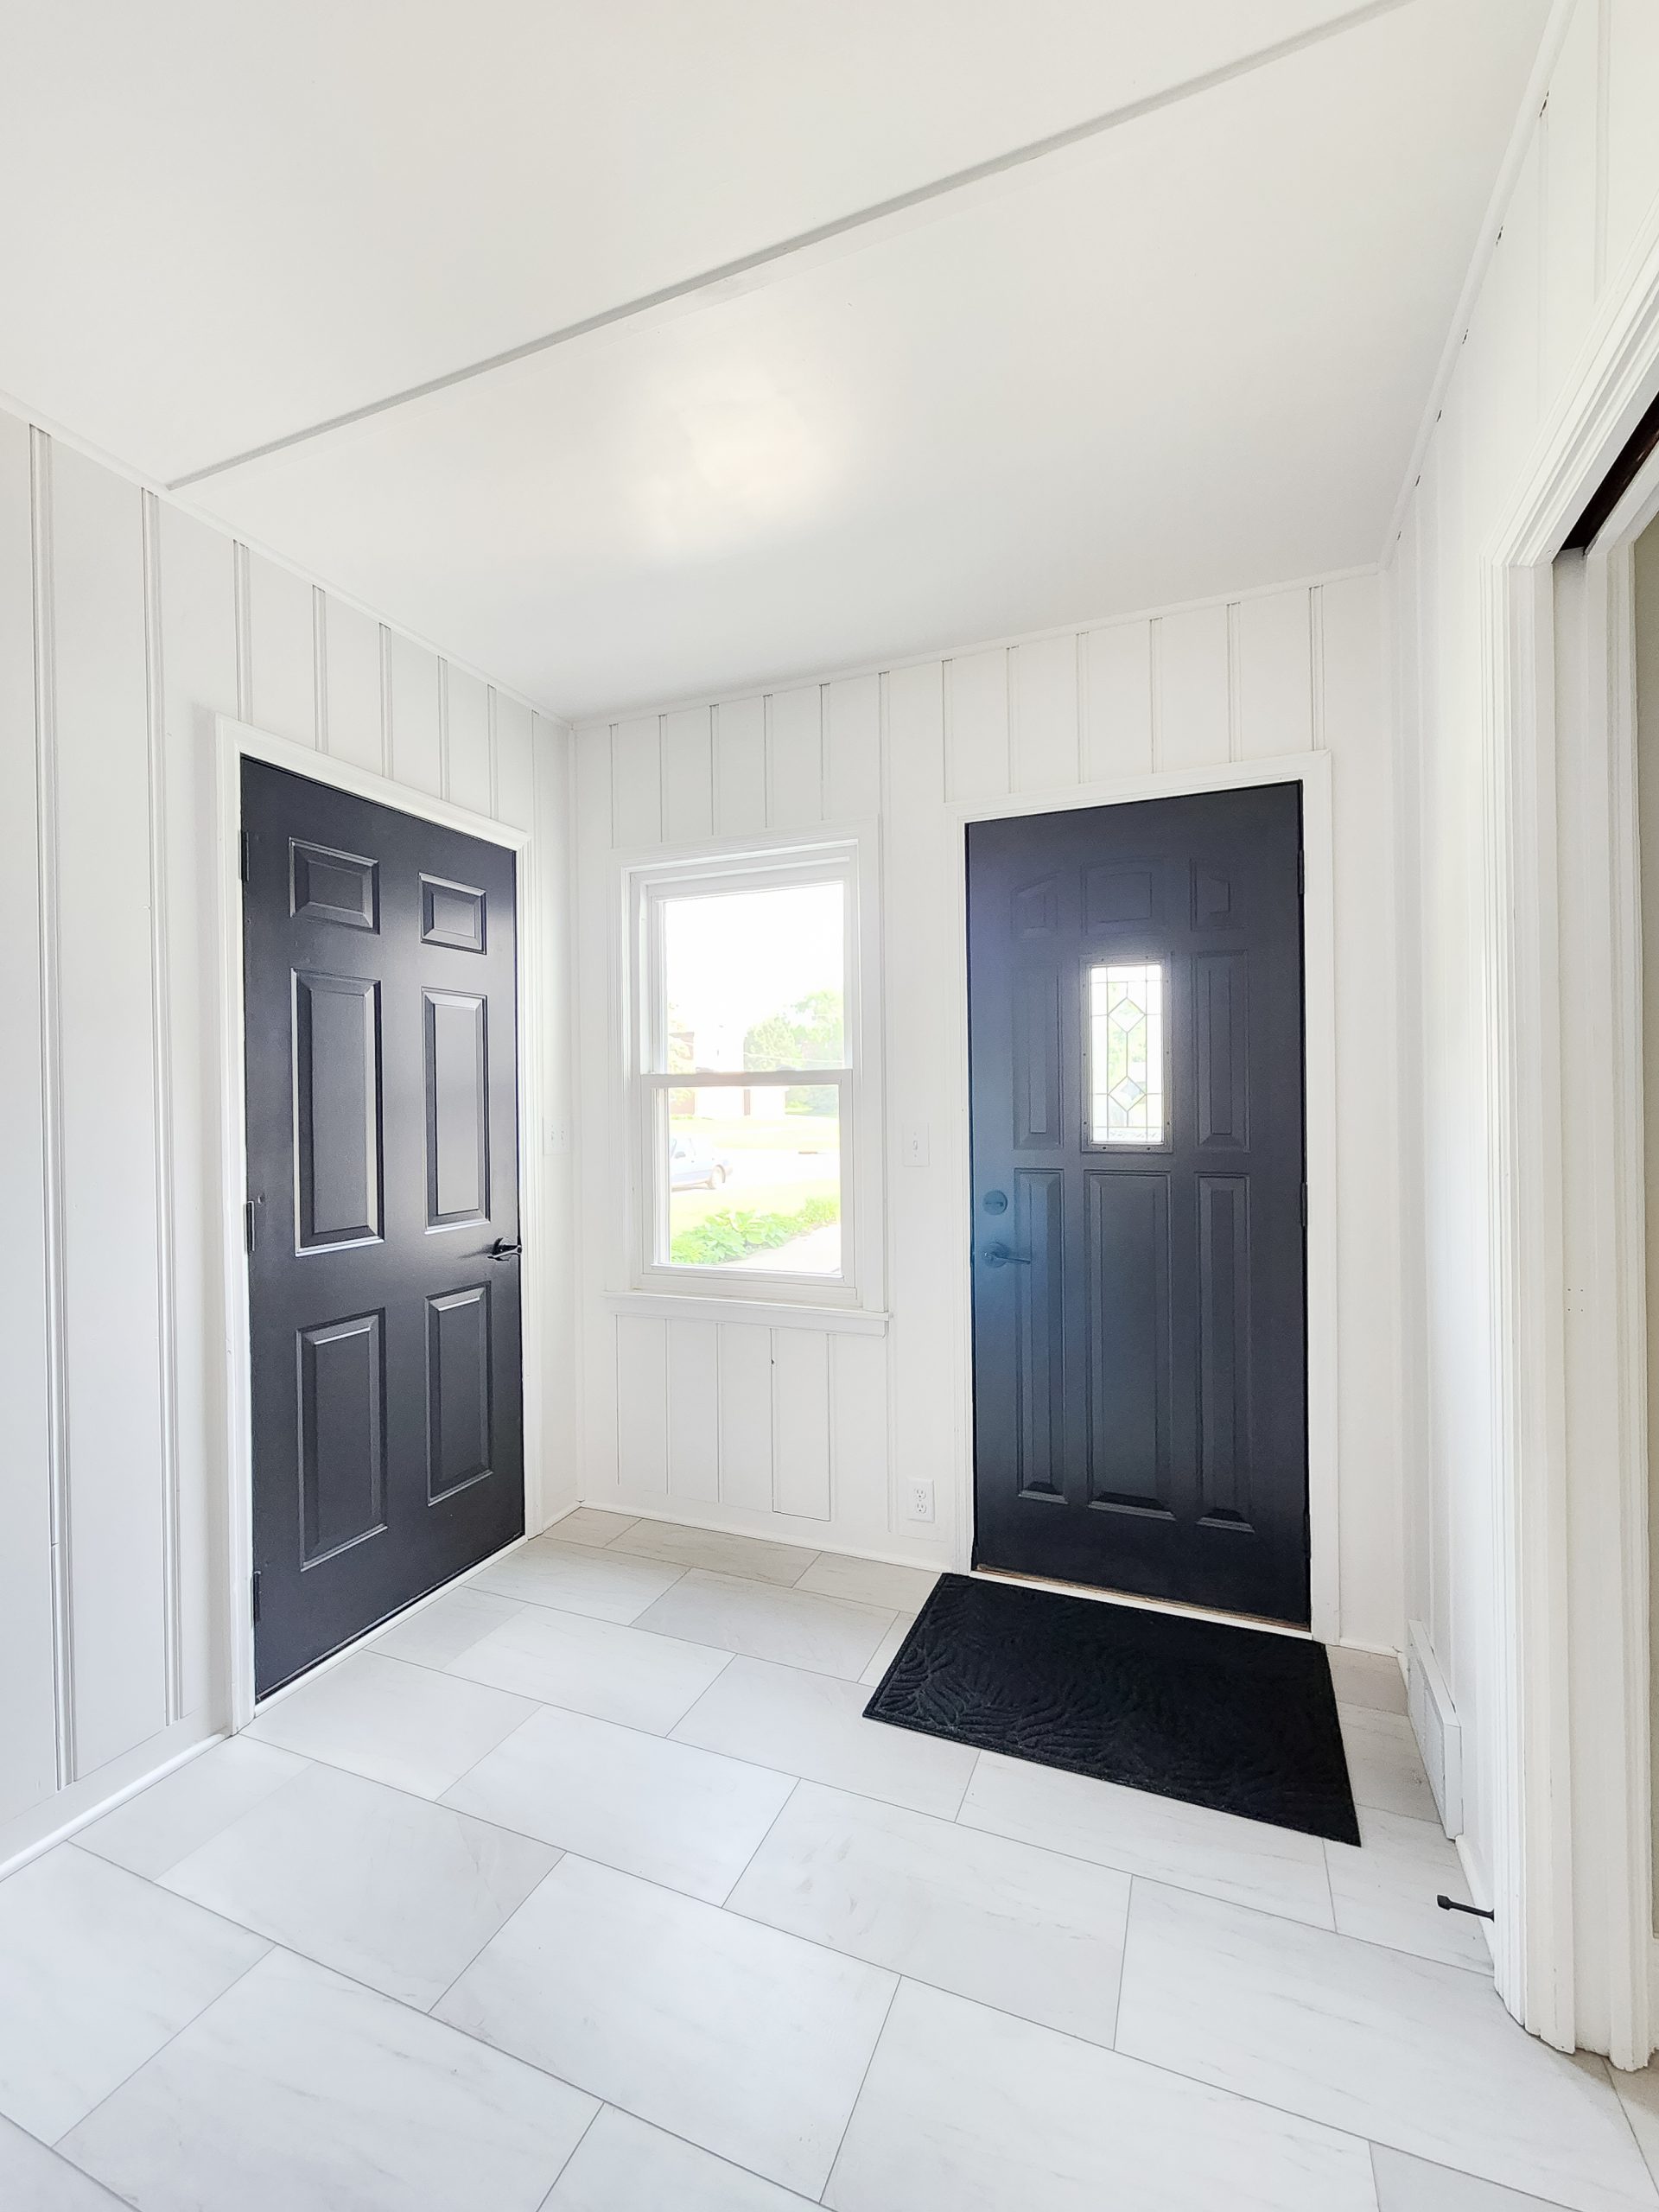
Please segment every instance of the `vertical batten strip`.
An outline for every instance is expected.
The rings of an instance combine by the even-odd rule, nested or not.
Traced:
[[[884,1160],[897,1165],[900,1157],[899,1134],[890,1120],[893,1103],[886,1071],[890,1052],[887,995],[883,989],[875,1027],[870,1027],[866,997],[861,993],[861,1018],[866,1040],[874,1038],[880,1082],[874,1113],[866,1119]],[[882,671],[875,677],[875,810],[878,822],[884,825],[889,821],[890,783],[888,770],[889,675]],[[885,1177],[885,1201],[876,1224],[875,1253],[879,1280],[884,1287],[891,1284],[893,1176]],[[877,838],[875,869],[879,914],[887,914],[891,880],[888,836],[884,833]],[[878,974],[881,974],[887,957],[886,938],[879,938],[873,950]],[[941,723],[945,726],[944,693],[949,664],[941,668]],[[949,776],[949,752],[944,750],[945,772]],[[868,1065],[862,1080],[869,1082]],[[855,1174],[861,1171],[855,1160]]]
[[[1551,240],[1550,153],[1549,96],[1547,92],[1538,114],[1536,128],[1540,249],[1537,255],[1536,283],[1536,384],[1541,410],[1546,409],[1552,394],[1548,385]],[[1403,523],[1395,536],[1385,568],[1393,567],[1398,577],[1399,547],[1403,536]]]
[[[252,653],[251,589],[248,548],[238,541],[234,543],[232,563],[236,705],[237,718],[245,723],[251,719],[252,691]]]
[[[715,1452],[715,1496],[717,1502],[724,1502],[727,1495],[725,1421],[723,1417],[724,1398],[724,1327],[717,1323],[713,1331],[714,1357]]]
[[[449,702],[449,667],[447,659],[440,658],[438,664],[438,718],[440,794],[447,803],[451,798]]]
[[[55,1744],[58,1788],[67,1787],[76,1777],[73,1683],[73,1595],[71,1581],[61,1096],[57,750],[56,747],[51,441],[33,426],[29,431],[36,776],[36,837],[41,906],[40,950],[41,1056],[48,1370],[46,1379]]]
[[[956,658],[949,656],[941,662],[941,721],[945,781],[947,796],[953,799],[960,796],[957,773],[956,719]],[[887,795],[884,785],[881,798],[882,819],[887,816]],[[887,678],[885,672],[880,678],[884,709]]]
[[[1597,12],[1597,54],[1594,229],[1592,262],[1593,298],[1600,300],[1605,280],[1609,221],[1611,70],[1611,0],[1590,0]]]
[[[1228,760],[1236,763],[1241,757],[1242,713],[1241,703],[1240,609],[1237,602],[1229,602],[1226,608],[1226,635],[1228,714]]]
[[[1325,750],[1325,680],[1324,640],[1324,587],[1317,584],[1310,588],[1308,608],[1310,699],[1312,748],[1318,753]]]
[[[1536,153],[1535,220],[1537,224],[1538,249],[1536,252],[1534,281],[1535,323],[1534,353],[1535,413],[1545,412],[1550,395],[1547,390],[1548,321],[1547,315],[1549,230],[1548,98],[1546,94],[1535,130]]]
[[[1010,793],[1020,787],[1015,771],[1016,759],[1016,735],[1020,715],[1020,655],[1016,651],[1005,647],[1001,650],[1003,666],[1003,693],[1005,710],[1003,721],[1004,787]]]
[[[315,735],[318,751],[326,756],[329,751],[327,696],[327,601],[323,588],[313,585],[313,655]]]
[[[486,724],[489,810],[493,818],[499,818],[499,763],[497,697],[495,686],[486,687]]]
[[[1147,624],[1149,719],[1150,722],[1149,744],[1151,770],[1155,772],[1162,767],[1162,719],[1160,649],[1162,624],[1160,618],[1154,617]]]
[[[149,853],[157,1319],[160,1348],[158,1402],[161,1449],[164,1700],[169,1726],[182,1712],[182,1625],[180,1593],[180,1477],[177,1414],[176,1273],[174,1234],[175,1152],[170,1073],[171,1006],[168,921],[166,772],[159,504],[153,492],[142,494],[143,572],[149,788]]]
[[[834,1524],[837,1514],[839,1493],[836,1411],[838,1369],[837,1345],[843,1339],[833,1333],[826,1335],[826,1502],[825,1522]]]
[[[393,754],[393,693],[391,632],[383,623],[378,631],[379,655],[380,728],[381,774],[388,779],[391,778]]]
[[[827,821],[830,817],[830,684],[826,682],[818,684],[818,785],[819,798],[818,819]]]
[[[1075,663],[1077,781],[1080,784],[1089,781],[1088,734],[1090,724],[1090,705],[1089,679],[1090,654],[1088,632],[1078,632],[1074,639]]]

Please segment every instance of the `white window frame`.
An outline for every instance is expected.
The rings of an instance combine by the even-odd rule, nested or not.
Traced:
[[[872,1103],[880,1091],[873,1079],[874,1027],[867,963],[872,935],[874,865],[861,836],[842,836],[817,842],[765,843],[641,865],[626,871],[628,959],[627,1081],[630,1278],[635,1290],[657,1295],[831,1306],[879,1305],[880,1278],[879,1131]],[[842,1268],[835,1277],[772,1268],[728,1269],[672,1263],[658,1256],[664,1247],[669,1187],[659,1169],[660,1124],[669,1091],[688,1088],[753,1088],[758,1083],[836,1087],[840,1094]],[[843,890],[843,1064],[832,1067],[729,1071],[673,1070],[658,1064],[667,1033],[662,916],[669,899],[715,895],[837,881]]]

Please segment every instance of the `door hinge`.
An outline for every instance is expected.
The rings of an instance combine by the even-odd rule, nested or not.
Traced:
[[[1306,852],[1299,849],[1298,862],[1299,896],[1306,897]]]
[[[1306,1182],[1301,1185],[1300,1198],[1301,1224],[1305,1231],[1308,1226],[1309,1216],[1308,1187]]]
[[[245,828],[239,831],[239,865],[240,879],[245,885],[249,882],[251,873],[251,833]]]
[[[257,1240],[257,1221],[255,1202],[251,1198],[245,1201],[245,1244],[246,1254],[251,1257],[254,1252]]]
[[[260,1620],[261,1610],[261,1572],[254,1569],[251,1576],[251,1612],[252,1621],[257,1624]]]

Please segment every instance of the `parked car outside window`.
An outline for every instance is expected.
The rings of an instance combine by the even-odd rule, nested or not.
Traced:
[[[728,1156],[709,1151],[693,1139],[676,1136],[670,1145],[670,1177],[671,1188],[706,1188],[715,1191],[724,1185],[731,1173],[732,1163]]]

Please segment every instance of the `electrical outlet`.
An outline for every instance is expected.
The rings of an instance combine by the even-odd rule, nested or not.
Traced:
[[[931,1523],[934,1518],[934,1489],[931,1480],[912,1479],[907,1485],[907,1516],[914,1521]]]

